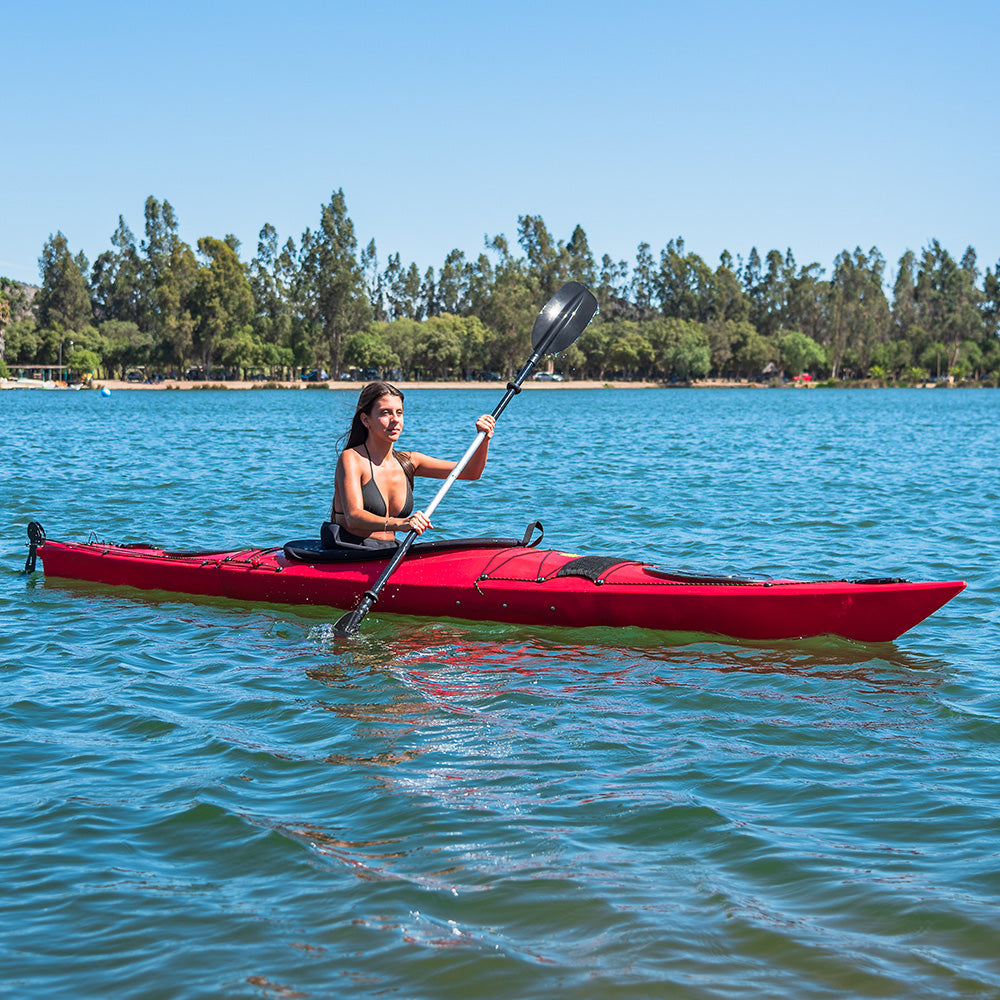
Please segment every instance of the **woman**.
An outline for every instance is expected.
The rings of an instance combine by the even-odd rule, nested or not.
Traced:
[[[414,476],[445,479],[457,463],[437,459],[417,452],[396,452],[395,446],[403,430],[403,392],[386,382],[378,381],[365,386],[361,392],[346,443],[337,463],[331,523],[323,532],[324,546],[387,547],[396,544],[395,531],[421,533],[433,526],[422,511],[413,511],[412,483]],[[480,478],[488,457],[489,442],[496,424],[492,415],[483,415],[476,422],[477,430],[485,433],[486,437],[458,477],[466,481]]]

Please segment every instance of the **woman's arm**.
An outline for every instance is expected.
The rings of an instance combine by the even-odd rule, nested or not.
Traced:
[[[495,421],[492,415],[487,414],[480,417],[476,422],[476,430],[483,432],[487,435],[457,478],[464,480],[476,480],[480,478],[487,462],[490,441],[495,429]],[[415,475],[438,479],[445,479],[457,463],[443,460],[415,452],[409,452],[410,458],[413,465]]]

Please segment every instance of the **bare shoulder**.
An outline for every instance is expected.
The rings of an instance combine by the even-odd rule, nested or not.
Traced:
[[[360,473],[362,466],[362,457],[352,448],[348,448],[341,452],[338,460],[337,467],[348,474],[352,474],[356,472]]]

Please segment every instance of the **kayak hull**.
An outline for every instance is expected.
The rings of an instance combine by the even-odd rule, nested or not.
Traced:
[[[787,639],[829,634],[866,642],[891,641],[937,610],[965,587],[963,582],[914,583],[903,581],[804,581],[701,577],[670,573],[647,563],[535,549],[508,539],[416,544],[385,585],[375,610],[384,613],[577,628],[600,626],[708,633],[746,639]],[[45,541],[37,548],[47,576],[242,601],[321,606],[350,611],[381,574],[386,558],[369,553],[357,559],[337,553],[335,562],[313,561],[306,543],[291,543],[283,549],[175,553],[149,546]]]

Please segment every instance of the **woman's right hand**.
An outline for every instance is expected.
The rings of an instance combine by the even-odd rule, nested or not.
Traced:
[[[400,518],[400,526],[394,530],[408,532],[412,530],[419,535],[433,526],[429,520],[423,512],[418,510],[414,512],[406,518]]]

